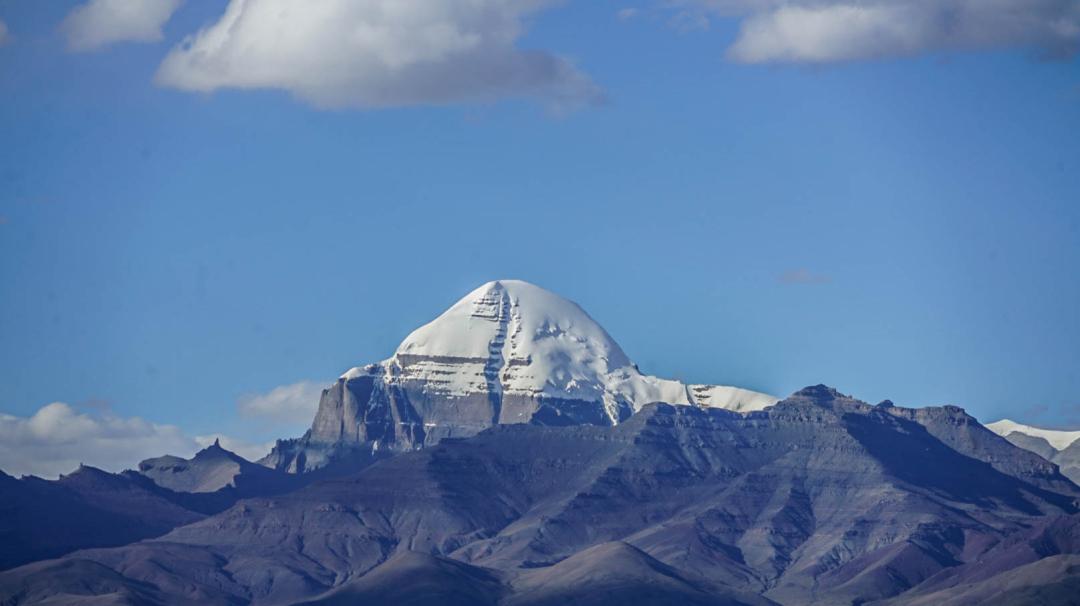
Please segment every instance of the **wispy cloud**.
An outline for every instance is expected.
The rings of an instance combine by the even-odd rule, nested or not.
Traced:
[[[183,0],[91,0],[74,8],[67,16],[61,25],[61,30],[66,37],[68,48],[76,52],[93,51],[118,42],[157,42],[163,39],[162,28],[181,4]]]
[[[11,35],[9,31],[8,27],[4,21],[0,20],[0,46],[3,46],[9,43],[11,39]]]
[[[247,394],[239,398],[237,402],[238,409],[242,416],[260,419],[280,424],[305,426],[310,424],[316,412],[323,387],[330,382],[301,381],[296,383],[280,386],[264,393]]]
[[[826,275],[814,273],[807,269],[802,268],[782,272],[778,277],[779,283],[792,285],[799,284],[823,284],[831,282],[831,278]]]
[[[699,31],[706,31],[710,29],[711,23],[707,15],[699,11],[687,10],[682,10],[674,13],[668,21],[668,26],[679,32],[684,33]]]
[[[568,59],[540,50],[521,50],[515,45],[526,28],[526,17],[557,3],[553,0],[496,0],[403,2],[399,0],[323,0],[319,2],[297,2],[293,0],[231,0],[220,20],[183,41],[166,56],[157,73],[158,84],[187,91],[208,93],[223,88],[284,90],[320,108],[371,108],[489,101],[509,97],[539,98],[552,108],[563,111],[602,100],[600,89]]]
[[[705,15],[741,19],[739,34],[727,54],[731,60],[746,63],[823,63],[915,55],[930,52],[1014,48],[1031,48],[1044,57],[1072,58],[1080,51],[1080,0],[940,0],[931,2],[919,0],[676,0],[671,4],[681,11],[698,11]]]

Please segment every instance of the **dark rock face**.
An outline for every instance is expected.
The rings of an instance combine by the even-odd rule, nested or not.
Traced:
[[[339,380],[323,392],[313,426],[301,439],[281,440],[260,464],[287,473],[306,473],[329,467],[357,470],[379,459],[436,444],[443,439],[470,437],[494,425],[524,423],[559,426],[574,425],[612,425],[601,402],[560,399],[541,395],[505,394],[494,392],[450,396],[429,391],[424,381],[403,380],[392,385],[383,381],[382,368],[374,365],[369,368],[372,374]],[[620,409],[620,420],[628,419],[632,412],[627,405]]]
[[[42,603],[54,585],[84,596],[127,591],[138,603],[183,604],[382,603],[559,604],[862,604],[882,600],[949,599],[961,604],[973,584],[1003,582],[1016,599],[1059,598],[1075,586],[1079,489],[1042,458],[1009,444],[957,408],[906,409],[864,404],[821,386],[804,390],[772,408],[743,415],[722,410],[660,404],[648,406],[617,426],[498,425],[469,438],[443,437],[437,445],[380,460],[347,477],[319,481],[284,495],[246,500],[221,513],[174,530],[164,537],[118,548],[85,550],[54,563],[35,564],[0,574],[0,600],[18,604]],[[87,576],[79,587],[69,587],[72,566]],[[999,585],[989,584],[973,596],[991,595]]]

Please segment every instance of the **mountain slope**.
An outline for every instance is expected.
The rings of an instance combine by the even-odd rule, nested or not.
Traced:
[[[314,483],[286,495],[244,501],[225,512],[177,529],[162,538],[120,548],[82,551],[67,558],[94,562],[160,597],[149,603],[283,603],[396,595],[405,576],[464,595],[528,603],[529,596],[590,599],[621,586],[655,589],[697,603],[833,604],[888,599],[994,555],[996,548],[1049,520],[1074,516],[1078,489],[1042,458],[1013,446],[955,407],[913,410],[889,406],[871,406],[820,386],[804,390],[767,410],[746,414],[689,406],[649,405],[619,425],[544,426],[529,424],[498,425],[468,439],[446,439],[432,447],[380,461],[351,476]],[[1071,553],[1075,546],[1062,541],[1053,554]],[[16,584],[24,573],[17,569],[4,578]]]
[[[311,601],[302,603],[306,606],[343,606],[359,604],[407,604],[411,606],[496,606],[502,596],[509,592],[499,574],[450,559],[411,551],[407,551],[391,558],[357,580],[349,582]]]
[[[161,535],[178,526],[202,519],[204,507],[183,503],[183,497],[159,488],[144,478],[113,474],[85,466],[55,482],[33,477],[15,479],[0,472],[0,570],[24,563],[62,555],[81,548],[121,545],[142,539]],[[227,503],[212,511],[221,511]]]
[[[982,606],[1042,606],[1055,605],[1070,606],[1077,603],[1077,597],[1080,593],[1080,555],[1069,554],[1051,556],[1018,566],[978,582],[951,588],[922,596],[909,596],[889,602],[898,606],[968,606],[974,604]]]
[[[164,603],[168,598],[147,585],[131,580],[102,565],[85,560],[67,559],[33,563],[14,572],[0,572],[0,595],[7,597],[4,603],[65,605],[82,604],[98,606],[129,606],[133,604],[151,604]]]
[[[53,482],[32,476],[16,479],[0,472],[0,570],[86,548],[121,545],[164,534],[173,529],[227,509],[241,498],[277,494],[291,490],[317,478],[288,475],[248,462],[215,444],[188,461],[174,457],[164,457],[143,463],[142,468],[154,478],[132,471],[114,474],[85,465]],[[210,492],[213,486],[227,483],[223,486]]]
[[[616,425],[648,403],[658,402],[745,411],[759,410],[777,402],[775,397],[734,387],[710,385],[689,385],[642,374],[613,339],[581,307],[546,290],[518,280],[490,281],[468,294],[433,321],[408,335],[391,358],[380,363],[351,369],[323,393],[311,430],[300,440],[280,442],[262,464],[292,472],[309,471],[352,456],[362,465],[390,453],[407,451],[449,438],[471,436],[493,425],[518,423]]]
[[[1032,527],[1013,534],[990,549],[973,562],[945,570],[889,603],[904,604],[960,606],[966,604],[1071,604],[1076,602],[1080,583],[1080,513],[1066,516],[1052,516],[1034,523]]]
[[[526,570],[513,581],[514,595],[504,603],[508,606],[553,606],[565,604],[584,606],[601,606],[615,604],[630,606],[674,605],[703,606],[773,605],[773,601],[750,593],[741,592],[683,578],[677,571],[627,543],[615,541],[593,546],[551,566]]]

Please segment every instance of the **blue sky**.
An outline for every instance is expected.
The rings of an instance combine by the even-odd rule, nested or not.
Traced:
[[[0,18],[8,32],[0,60],[0,413],[28,418],[49,402],[66,402],[77,414],[137,417],[202,435],[219,432],[255,443],[303,429],[238,414],[238,399],[302,381],[326,382],[350,366],[385,359],[407,333],[486,280],[510,277],[531,281],[581,303],[648,373],[785,394],[808,384],[826,383],[871,402],[890,397],[900,405],[960,404],[985,422],[1005,417],[1046,426],[1080,426],[1080,71],[1074,54],[1047,56],[1048,45],[1026,39],[952,48],[930,36],[925,49],[823,60],[742,61],[731,52],[752,14],[671,8],[660,3],[570,2],[527,13],[511,46],[565,59],[590,86],[570,108],[542,94],[500,88],[477,99],[453,87],[418,105],[413,90],[395,81],[380,108],[314,100],[286,84],[196,91],[154,80],[161,64],[184,37],[221,18],[227,2],[180,3],[156,42],[118,41],[80,53],[61,22],[77,3],[0,1]],[[344,93],[369,100],[366,79]]]

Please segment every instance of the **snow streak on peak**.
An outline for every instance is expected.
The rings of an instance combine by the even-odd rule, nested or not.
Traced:
[[[1004,438],[1014,432],[1045,439],[1056,450],[1063,450],[1080,438],[1080,431],[1070,431],[1046,429],[1020,424],[1007,419],[985,425],[986,427]]]
[[[433,321],[417,329],[402,342],[392,358],[381,365],[352,369],[342,377],[348,379],[385,372],[389,380],[421,381],[442,395],[459,396],[484,392],[603,402],[613,422],[618,418],[618,411],[626,406],[634,410],[652,402],[720,407],[740,411],[757,410],[774,404],[777,398],[747,390],[721,386],[691,385],[641,374],[612,337],[575,303],[535,285],[516,280],[489,281],[464,297]]]

